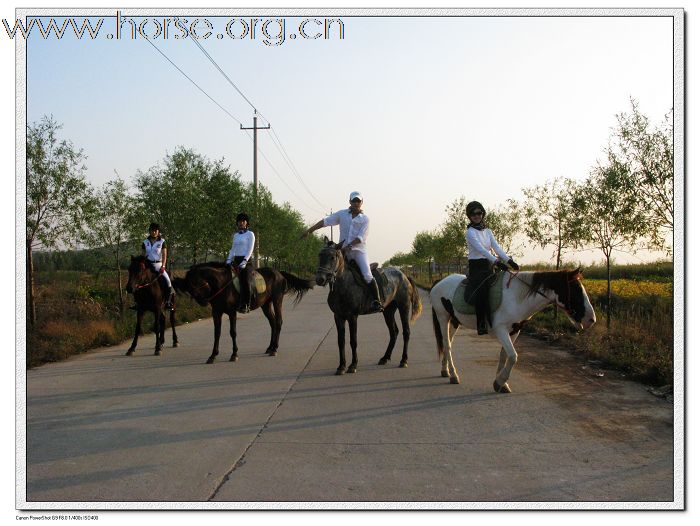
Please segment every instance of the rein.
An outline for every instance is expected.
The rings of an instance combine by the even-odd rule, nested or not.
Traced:
[[[136,290],[139,290],[143,288],[149,287],[159,279],[160,275],[158,273],[155,278],[149,282],[145,284],[141,285],[137,285],[133,288]]]
[[[563,309],[568,315],[573,315],[574,311],[567,306],[570,302],[571,296],[571,289],[570,284],[574,281],[578,281],[578,278],[575,278],[567,280],[567,302],[563,306],[559,306],[556,299],[551,299],[538,289],[533,289],[532,285],[528,283],[524,280],[518,276],[518,272],[505,271],[510,274],[506,287],[509,288],[512,280],[514,278],[526,285],[529,289],[535,293],[540,295],[549,301],[550,304],[555,304],[559,307]]]

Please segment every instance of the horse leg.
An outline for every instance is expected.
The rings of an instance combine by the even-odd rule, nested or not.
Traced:
[[[221,331],[222,315],[223,313],[220,311],[214,311],[212,312],[214,324],[214,344],[212,352],[206,363],[211,365],[215,360],[219,352],[218,348]]]
[[[154,355],[159,356],[161,355],[162,341],[161,343],[162,329],[162,321],[165,319],[160,308],[156,307],[154,314],[154,330],[156,342],[155,350]]]
[[[410,326],[409,313],[410,305],[406,304],[403,308],[399,309],[400,318],[402,326],[403,351],[401,360],[399,366],[401,368],[407,367],[408,356],[407,354],[411,331]],[[398,333],[398,327],[397,330]]]
[[[337,332],[337,337],[339,352],[339,365],[336,371],[335,375],[341,375],[345,373],[346,366],[345,351],[345,320],[336,314],[334,316]]]
[[[126,354],[128,356],[132,356],[134,353],[136,348],[139,335],[141,331],[142,320],[144,315],[144,311],[138,309],[137,314],[137,318],[134,338],[131,345]]]
[[[283,298],[284,297],[280,296],[273,301],[275,322],[276,322],[275,332],[274,339],[274,352],[270,355],[275,355],[279,347],[279,342],[283,321],[282,308],[283,310]]]
[[[265,352],[267,354],[272,356],[276,355],[275,344],[276,322],[271,303],[265,303],[261,308],[270,325],[271,333],[270,342]]]
[[[176,324],[175,316],[175,312],[173,308],[170,311],[170,322],[172,330],[172,336],[173,342],[172,347],[174,348],[178,347],[178,340],[175,328]]]
[[[160,334],[159,332],[161,347],[165,345],[165,339],[166,319],[165,315],[162,311],[160,317]]]
[[[238,360],[238,356],[237,354],[238,350],[236,336],[237,312],[234,308],[229,314],[230,330],[230,334],[232,341],[232,354],[229,361],[234,362]]]
[[[355,373],[357,368],[358,359],[357,358],[357,316],[351,316],[348,320],[349,329],[350,333],[350,343],[352,354],[352,361],[350,365],[347,370],[348,373]]]
[[[385,365],[391,358],[392,352],[396,342],[398,334],[398,327],[395,321],[395,316],[396,308],[393,303],[386,307],[383,313],[386,325],[389,330],[390,339],[387,348],[383,357],[379,360],[378,365]]]
[[[450,321],[449,313],[446,319],[441,323],[444,333],[446,336],[444,340],[445,344],[445,350],[443,356],[443,376],[450,376],[450,384],[459,384],[460,381],[457,370],[454,364],[451,350],[454,336],[456,334],[457,328],[452,333],[452,325]]]
[[[502,345],[499,361],[499,369],[493,384],[494,390],[499,393],[510,393],[511,390],[507,383],[513,367],[517,362],[518,355],[513,345],[508,329],[498,326],[494,331],[495,335]],[[519,333],[517,333],[513,336],[516,338]]]

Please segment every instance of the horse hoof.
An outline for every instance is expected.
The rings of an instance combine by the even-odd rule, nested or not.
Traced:
[[[507,383],[507,382],[501,386],[496,382],[498,381],[494,381],[493,386],[494,390],[498,393],[510,393],[512,392],[510,388]]]
[[[356,366],[352,366],[352,365],[347,369],[347,373],[352,374],[352,373],[356,373]]]
[[[450,377],[450,384],[459,384],[460,382],[460,381],[458,377]]]
[[[275,356],[277,355],[277,351],[273,351],[275,350],[272,351],[268,353],[266,353],[270,356]]]
[[[232,355],[229,361],[231,362],[235,362],[238,361],[238,356],[236,355]]]
[[[335,375],[341,375],[345,374],[345,369],[343,368],[338,368],[335,373]]]
[[[175,348],[177,348],[179,346],[178,342],[173,342],[173,343],[172,347]]]
[[[408,366],[407,362],[405,361],[401,361],[399,365],[399,368],[407,368]]]
[[[158,350],[154,352],[154,356],[159,356],[161,355],[161,351]]]
[[[445,378],[448,377],[449,377],[449,373],[446,371],[441,371],[441,376]]]
[[[134,350],[133,349],[129,349],[126,353],[125,356],[133,356],[134,352]]]
[[[206,364],[213,364],[215,360],[215,359],[210,357],[206,362]]]
[[[378,365],[384,365],[391,360],[387,358],[384,358],[384,357],[379,360]]]

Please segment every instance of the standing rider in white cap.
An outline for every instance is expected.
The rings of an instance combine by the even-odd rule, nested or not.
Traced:
[[[383,308],[380,299],[378,286],[371,272],[366,247],[366,242],[369,232],[369,219],[362,210],[363,197],[360,192],[354,191],[349,196],[350,207],[334,213],[321,220],[309,228],[301,237],[305,237],[314,231],[325,226],[334,226],[339,225],[340,233],[340,244],[343,253],[348,260],[354,260],[357,264],[372,296],[372,302],[370,308],[370,313],[382,312]]]

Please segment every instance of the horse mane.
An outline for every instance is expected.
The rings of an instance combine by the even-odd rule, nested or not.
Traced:
[[[550,290],[559,294],[566,288],[572,273],[576,273],[575,279],[579,279],[580,271],[576,270],[563,269],[556,271],[537,271],[533,272],[531,285],[527,295],[528,296],[534,295],[541,289]]]
[[[189,270],[197,270],[206,267],[221,269],[230,267],[225,262],[217,261],[211,261],[209,262],[205,262],[196,264],[191,266]]]

